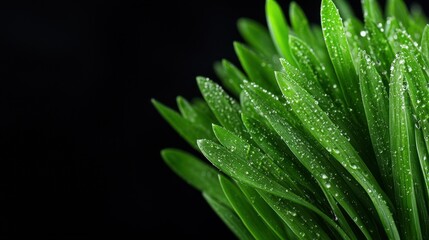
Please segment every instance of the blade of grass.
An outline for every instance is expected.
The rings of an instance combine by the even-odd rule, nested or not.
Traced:
[[[254,94],[256,89],[248,85],[244,87],[245,91],[251,96],[252,101],[260,112],[264,116],[268,119],[270,123],[277,133],[287,145],[297,158],[327,192],[331,193],[339,203],[356,222],[367,236],[371,235],[367,229],[367,227],[372,228],[375,226],[365,226],[370,216],[360,209],[359,205],[342,178],[337,174],[337,170],[330,164],[330,160],[323,156],[319,148],[313,147],[318,145],[310,141],[304,135],[289,125],[286,119],[281,117],[281,114],[268,106],[275,106],[272,104],[275,100],[268,97],[260,97]],[[346,220],[341,220],[344,224],[348,225]],[[350,236],[353,236],[353,232],[349,231]]]
[[[276,55],[277,51],[270,36],[268,30],[264,26],[257,22],[253,20],[245,18],[240,18],[237,23],[238,29],[241,35],[250,46],[254,49],[270,57]]]
[[[199,150],[196,143],[197,139],[205,138],[215,140],[213,133],[208,129],[203,128],[182,117],[182,116],[175,111],[168,107],[162,104],[155,100],[152,100],[152,102],[155,107],[162,116],[173,128],[177,133],[181,136],[195,149]]]
[[[243,159],[247,160],[250,164],[258,166],[265,171],[265,174],[275,181],[302,197],[306,196],[305,192],[299,186],[298,180],[304,178],[298,175],[300,172],[295,172],[288,169],[288,171],[283,171],[273,162],[271,158],[264,154],[257,148],[244,141],[244,140],[223,128],[219,126],[213,125],[213,131],[221,144],[227,148],[227,149]]]
[[[415,56],[414,52],[408,51],[403,51],[404,71],[407,81],[408,85],[408,93],[410,97],[417,123],[418,126],[420,127],[423,134],[426,147],[428,150],[429,144],[429,105],[427,104],[429,101],[429,89],[427,88],[429,80],[429,78],[424,70],[423,71],[424,67],[418,61]]]
[[[275,79],[273,72],[275,68],[271,62],[265,60],[250,49],[244,45],[237,42],[234,43],[234,48],[242,66],[249,77],[251,81],[259,84],[265,88],[275,93],[280,93],[276,84]]]
[[[253,140],[257,143],[260,148],[272,158],[275,164],[279,166],[282,170],[286,172],[290,172],[298,183],[302,187],[309,190],[315,196],[321,194],[320,190],[314,180],[309,174],[307,170],[303,169],[301,164],[295,157],[288,147],[283,141],[279,135],[269,126],[245,114],[243,114],[242,118],[245,125],[251,135]]]
[[[336,104],[341,106],[345,104],[345,100],[343,96],[339,87],[339,83],[336,77],[330,77],[327,72],[327,67],[319,60],[310,47],[298,38],[291,36],[290,39],[290,44],[292,51],[297,63],[299,68],[305,75],[309,79],[320,84],[324,92],[330,95],[331,99],[337,100]]]
[[[299,71],[282,59],[281,58],[281,62],[285,70],[285,74],[280,72],[276,72],[276,76],[294,81],[308,92],[314,97],[314,101],[321,109],[327,113],[329,117],[340,129],[344,134],[350,141],[350,142],[357,150],[361,152],[366,159],[372,159],[373,154],[366,132],[364,131],[355,124],[349,120],[341,109],[335,106],[335,105],[327,95],[328,94],[324,93],[320,85],[310,82],[309,79],[306,79],[302,72]]]
[[[251,164],[244,159],[238,157],[230,152],[224,147],[209,140],[198,140],[198,145],[206,158],[210,160],[215,166],[230,176],[231,176],[239,181],[272,194],[300,205],[314,212],[322,218],[325,222],[331,226],[345,239],[349,239],[346,233],[327,215],[318,208],[304,199],[295,194],[288,189],[276,182],[275,182],[265,175],[265,171],[259,167]]]
[[[216,124],[218,122],[216,118],[211,110],[207,104],[203,99],[199,98],[194,98],[193,100],[192,98],[191,104],[193,108],[197,113],[205,116],[210,119],[211,122]]]
[[[239,239],[244,240],[253,240],[255,239],[245,226],[236,213],[231,209],[226,207],[217,200],[213,198],[209,195],[203,192],[203,196],[208,203],[211,207],[221,219],[228,227]]]
[[[391,63],[394,58],[394,54],[389,42],[385,34],[384,35],[384,30],[381,23],[377,25],[369,19],[366,19],[365,23],[365,27],[368,32],[369,42],[368,40],[371,51],[371,55],[373,55],[375,59],[377,59],[380,65],[375,65],[384,82],[387,87],[390,76],[390,69]]]
[[[347,40],[349,45],[350,53],[352,57],[353,63],[356,70],[357,72],[359,69],[359,60],[358,56],[359,52],[360,49],[367,50],[368,50],[367,32],[366,31],[363,27],[363,25],[358,19],[354,18],[349,18],[351,19],[346,19],[344,23],[344,29]]]
[[[426,25],[423,32],[421,43],[421,50],[422,54],[426,59],[427,62],[429,62],[429,25]]]
[[[295,236],[289,239],[332,239],[322,228],[323,224],[319,221],[317,217],[306,209],[301,206],[280,198],[274,195],[262,191],[258,191],[263,198],[272,208],[286,223],[291,229],[295,235]]]
[[[354,15],[353,11],[351,7],[346,0],[333,0],[336,6],[337,6],[342,18],[347,19],[353,18],[354,16]]]
[[[423,196],[421,197],[417,197],[417,201],[419,210],[420,221],[422,226],[429,226],[429,209],[428,205],[429,201],[429,163],[427,159],[428,157],[428,153],[424,143],[423,135],[419,127],[415,127],[415,134],[416,146],[418,155],[419,163],[414,162],[414,165],[421,165],[419,166],[413,166],[415,170],[414,171],[416,174],[413,176],[419,176],[419,178],[414,181],[421,184],[416,184],[416,196]],[[422,236],[429,236],[429,229],[422,227]],[[422,174],[418,174],[418,172]]]
[[[417,205],[413,178],[413,174],[411,162],[415,160],[415,150],[414,133],[409,104],[405,94],[404,83],[404,70],[403,65],[405,61],[401,56],[393,62],[393,71],[392,71],[389,101],[389,121],[392,162],[392,171],[394,183],[394,190],[398,213],[399,223],[403,237],[412,236],[416,239],[422,239],[420,222],[419,221],[419,209],[417,209]]]
[[[339,80],[340,86],[347,105],[354,117],[354,120],[358,123],[365,118],[363,114],[363,107],[361,103],[361,97],[359,93],[358,79],[345,33],[343,23],[338,11],[332,0],[322,0],[321,15],[322,28],[324,37],[328,51],[330,57]]]
[[[281,8],[275,0],[266,0],[266,12],[267,22],[271,36],[274,42],[278,52],[285,58],[295,66],[294,60],[291,54],[289,46],[289,28]]]
[[[389,193],[393,190],[392,181],[393,183],[392,174],[390,152],[389,125],[388,126],[389,118],[389,110],[388,112],[389,100],[387,90],[380,76],[375,68],[375,64],[365,52],[361,52],[360,83],[362,98],[367,120],[372,144],[383,181],[384,187],[385,185],[388,193]]]
[[[308,132],[334,157],[338,160],[341,164],[365,190],[368,195],[371,199],[389,238],[394,239],[400,238],[388,202],[388,198],[379,185],[377,180],[368,168],[359,155],[344,135],[315,102],[314,98],[294,82],[284,78],[279,77],[278,82],[283,94],[290,103],[293,110]]]
[[[362,5],[364,17],[365,20],[369,20],[375,23],[375,24],[384,23],[383,15],[380,7],[377,0],[363,0],[362,3]]]
[[[415,143],[417,151],[422,150],[421,145],[426,145],[426,150],[428,146],[428,120],[427,107],[425,103],[421,103],[424,99],[428,99],[429,91],[426,87],[421,88],[425,83],[427,84],[429,78],[426,73],[424,65],[419,64],[418,58],[422,56],[415,55],[413,51],[403,51],[403,55],[405,63],[403,66],[405,78],[407,85],[408,95],[410,96],[411,104],[413,107],[414,131],[418,132],[416,137],[419,138],[423,132],[422,142]],[[423,225],[422,226],[427,226],[429,219],[428,199],[420,196],[424,196],[426,181],[428,180],[424,178],[423,170],[421,167],[414,152],[411,153],[414,153],[413,160],[411,163],[412,175],[415,186],[415,192],[420,221]],[[423,236],[427,236],[429,231],[427,228],[423,227]]]
[[[235,211],[249,231],[256,239],[279,239],[275,234],[260,217],[251,204],[240,189],[233,183],[225,177],[219,174],[219,181],[224,193]]]
[[[232,131],[247,139],[249,136],[244,127],[241,120],[241,114],[240,116],[241,109],[240,105],[233,99],[218,85],[212,81],[207,78],[197,77],[197,82],[201,92],[204,98],[216,117],[221,124]]]
[[[207,114],[205,114],[197,109],[194,108],[191,103],[190,103],[184,98],[180,96],[179,95],[176,99],[179,110],[183,117],[198,126],[205,129],[210,129],[213,122],[213,119]]]
[[[165,162],[176,174],[182,178],[189,184],[195,188],[207,194],[216,199],[225,206],[230,207],[230,204],[225,195],[218,180],[218,176],[219,172],[211,166],[205,163],[201,160],[190,154],[181,150],[175,149],[165,149],[160,153]]]
[[[429,199],[429,163],[428,159],[429,155],[425,145],[424,143],[424,139],[423,135],[419,126],[415,128],[416,146],[418,154],[420,166],[422,173],[424,181],[424,186],[426,189],[426,201],[428,201]]]
[[[294,236],[291,229],[287,226],[279,216],[267,203],[254,188],[243,184],[238,184],[238,186],[250,202],[260,216],[266,223],[274,232],[280,239],[289,239]]]
[[[406,4],[401,0],[388,0],[386,6],[386,10],[387,16],[392,16],[396,18],[398,20],[407,28],[409,27],[410,17]]]
[[[317,42],[313,33],[310,27],[308,20],[303,11],[300,7],[296,2],[292,2],[290,3],[289,12],[290,20],[292,28],[296,36],[301,40],[314,47],[318,46],[318,42]],[[289,36],[290,37],[293,35]],[[290,43],[290,38],[289,41]]]

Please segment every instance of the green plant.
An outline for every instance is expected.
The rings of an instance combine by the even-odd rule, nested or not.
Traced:
[[[429,239],[429,163],[427,158],[429,146],[429,30],[425,16],[419,8],[414,8],[409,12],[402,0],[388,0],[385,15],[375,0],[362,0],[364,22],[356,18],[345,0],[321,0],[321,26],[311,26],[299,6],[292,2],[289,9],[290,27],[279,5],[273,0],[266,0],[268,30],[250,19],[239,19],[238,28],[247,44],[233,43],[244,72],[227,60],[215,64],[215,69],[226,90],[207,78],[197,77],[197,83],[205,100],[197,99],[191,103],[181,97],[177,98],[180,114],[158,102],[153,102],[158,111],[189,144],[206,157],[213,166],[182,150],[168,149],[162,151],[162,156],[171,169],[200,191],[216,213],[240,239]]]

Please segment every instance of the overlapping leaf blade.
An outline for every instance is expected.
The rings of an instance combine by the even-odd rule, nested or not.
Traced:
[[[417,173],[413,172],[412,163],[415,159],[415,147],[413,125],[411,117],[409,100],[407,98],[404,87],[404,70],[403,65],[405,61],[401,56],[394,61],[393,66],[391,85],[389,100],[389,118],[390,136],[392,159],[392,170],[394,185],[395,198],[397,206],[399,219],[403,219],[400,223],[401,232],[403,237],[412,236],[416,239],[422,239],[420,222],[419,221],[419,210],[417,204],[415,192],[415,184],[412,176]]]
[[[362,52],[361,55],[360,78],[360,84],[362,97],[372,144],[376,156],[379,169],[383,180],[384,185],[391,193],[393,180],[392,177],[390,150],[389,127],[389,102],[387,90],[383,82],[381,77],[375,69],[375,64],[366,53]]]
[[[364,15],[364,19],[368,19],[376,24],[383,23],[384,23],[383,15],[380,7],[377,1],[375,0],[363,0],[362,3],[363,11]]]
[[[206,158],[210,160],[213,164],[228,175],[229,175],[244,183],[266,192],[285,199],[302,206],[312,211],[322,218],[325,222],[335,229],[343,238],[348,239],[347,235],[331,218],[318,208],[301,197],[290,191],[290,189],[286,188],[266,175],[266,170],[248,162],[244,159],[238,157],[230,152],[224,147],[210,140],[199,140],[198,145]]]
[[[260,195],[255,189],[249,186],[242,184],[238,184],[240,189],[251,203],[255,210],[273,231],[280,239],[289,239],[294,236],[292,231],[283,221],[275,211],[271,207]]]
[[[199,77],[197,80],[201,93],[216,117],[221,124],[232,131],[246,138],[249,136],[245,129],[242,123],[240,114],[241,108],[239,104],[232,98],[217,84],[210,80],[206,78]]]
[[[265,88],[275,93],[280,93],[277,86],[275,80],[274,72],[276,69],[272,61],[267,60],[241,43],[235,42],[234,47],[236,53],[246,73],[249,77],[251,81],[259,84]]]
[[[211,139],[215,140],[213,133],[208,129],[206,129],[194,124],[190,121],[184,118],[179,114],[177,112],[153,99],[152,102],[158,111],[164,118],[190,145],[196,149],[198,149],[196,142],[199,139],[204,138]]]
[[[321,10],[321,18],[323,34],[328,52],[339,80],[340,86],[347,105],[353,112],[352,114],[357,122],[361,122],[359,120],[364,119],[363,108],[361,101],[361,97],[359,93],[359,89],[357,73],[354,66],[350,49],[346,37],[342,20],[337,9],[332,1],[333,0],[323,0]]]
[[[367,221],[370,217],[359,209],[357,205],[352,206],[357,202],[351,201],[350,197],[354,194],[349,192],[347,184],[344,183],[334,166],[332,166],[328,159],[324,156],[318,148],[312,146],[318,146],[306,138],[304,133],[302,133],[288,124],[286,119],[282,116],[281,112],[277,112],[273,111],[275,104],[271,104],[277,100],[273,99],[270,99],[269,96],[259,97],[262,95],[254,94],[259,90],[256,88],[246,84],[245,89],[251,97],[255,106],[269,121],[272,126],[276,131],[278,135],[282,136],[282,140],[287,144],[290,149],[295,155],[300,162],[312,175],[318,182],[323,189],[330,194],[343,206],[353,219],[360,223],[366,235],[371,235],[366,230],[363,222]],[[367,219],[361,222],[361,218]],[[369,226],[369,228],[373,228],[373,226]]]
[[[254,237],[261,240],[266,239],[270,240],[280,239],[272,230],[262,219],[254,209],[252,205],[245,196],[239,188],[239,187],[225,177],[219,174],[219,181],[226,196],[229,201],[244,224]]]
[[[266,0],[266,11],[267,23],[273,40],[276,46],[279,53],[290,62],[294,65],[294,60],[290,51],[289,42],[289,26],[288,26],[282,10],[278,3],[274,0]]]
[[[387,235],[391,238],[398,238],[399,234],[388,203],[388,198],[381,188],[374,176],[344,135],[315,102],[314,98],[294,82],[281,77],[277,80],[284,95],[289,101],[294,112],[295,112],[307,131],[334,157],[339,161],[342,165],[359,183],[365,190],[373,202],[374,206],[377,211],[386,231]]]
[[[429,62],[429,25],[426,25],[425,27],[422,35],[421,46],[423,56],[425,57],[427,62]]]
[[[154,100],[153,104],[174,129],[221,171],[220,182],[214,178],[219,172],[188,153],[170,149],[162,152],[167,164],[179,175],[202,192],[207,201],[221,218],[240,239],[387,239],[401,238],[424,239],[429,235],[429,121],[429,27],[421,9],[412,7],[409,12],[403,0],[387,0],[386,20],[376,0],[362,0],[365,24],[356,18],[345,0],[322,0],[321,14],[322,26],[310,26],[301,8],[295,2],[290,4],[290,29],[279,4],[272,0],[266,0],[267,29],[252,19],[239,19],[238,28],[247,45],[236,42],[234,48],[245,73],[226,59],[216,64],[215,69],[224,86],[236,99],[231,98],[220,86],[210,80],[199,78],[198,83],[204,99],[190,102],[181,97],[176,100],[181,114]]]
[[[277,51],[268,32],[266,28],[257,22],[253,20],[245,18],[238,19],[237,25],[241,35],[252,48],[270,57],[276,55]]]
[[[394,53],[389,43],[389,41],[384,33],[383,27],[381,23],[375,24],[371,19],[366,19],[365,23],[365,27],[368,33],[369,43],[370,50],[375,59],[378,59],[380,64],[375,65],[379,73],[383,80],[385,85],[387,85],[390,74],[390,69],[391,63],[394,58]]]
[[[239,239],[244,240],[253,240],[255,239],[234,211],[235,210],[229,209],[231,208],[226,207],[217,200],[213,198],[209,195],[203,192],[203,196],[210,206],[228,227]]]
[[[210,196],[226,206],[230,206],[229,202],[225,196],[221,187],[218,180],[218,176],[219,172],[211,166],[205,163],[194,156],[181,150],[173,149],[164,149],[161,153],[164,160],[171,169],[178,175],[183,178],[186,182],[194,187]]]

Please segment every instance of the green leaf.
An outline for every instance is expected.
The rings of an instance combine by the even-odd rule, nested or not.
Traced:
[[[306,138],[305,135],[289,125],[287,120],[281,117],[280,113],[276,111],[272,108],[273,104],[276,100],[268,97],[263,98],[254,94],[255,88],[248,85],[244,89],[250,96],[255,106],[268,120],[277,133],[295,155],[301,163],[311,174],[318,182],[323,189],[333,196],[340,204],[361,227],[366,236],[371,235],[366,228],[374,228],[371,225],[366,227],[364,223],[371,217],[360,208],[345,182],[337,172],[334,166],[331,165],[330,160],[325,157],[320,150],[315,143]],[[349,235],[354,237],[353,232],[348,231]],[[346,225],[348,225],[346,220],[340,220]]]
[[[364,17],[365,21],[369,21],[367,20],[374,22],[375,24],[384,23],[383,15],[380,7],[377,0],[362,0],[362,4]]]
[[[288,238],[291,239],[331,239],[323,229],[322,225],[314,215],[306,209],[301,206],[267,193],[262,191],[258,191],[263,198],[272,208],[283,220],[290,228],[293,232],[295,236]],[[346,235],[344,239],[348,239]]]
[[[371,58],[364,52],[361,52],[360,81],[361,92],[368,125],[372,144],[377,160],[379,170],[380,170],[384,185],[387,187],[388,193],[392,191],[392,167],[390,155],[389,122],[389,99],[387,90],[380,76],[375,68],[375,64]]]
[[[213,120],[211,116],[201,111],[197,108],[194,108],[191,103],[190,103],[185,99],[183,97],[179,96],[178,98],[177,96],[177,104],[181,113],[183,117],[198,126],[205,129],[210,129],[213,122]]]
[[[318,43],[310,27],[308,20],[303,11],[296,2],[292,2],[290,3],[289,12],[291,24],[291,25],[296,36],[301,40],[314,47],[318,46]],[[290,43],[290,38],[289,41]]]
[[[399,223],[403,237],[412,236],[416,239],[422,239],[420,222],[419,221],[419,210],[417,206],[413,176],[415,173],[412,168],[412,161],[415,161],[415,143],[413,127],[410,110],[410,106],[404,88],[404,69],[403,65],[405,61],[401,56],[394,61],[391,84],[390,88],[389,121],[392,162],[392,171],[394,183],[394,190],[398,213]]]
[[[351,7],[346,0],[333,0],[336,6],[337,6],[342,18],[347,19],[353,18],[354,16],[354,15],[353,11]]]
[[[217,200],[213,198],[209,195],[203,192],[203,195],[205,199],[211,207],[222,220],[228,227],[239,239],[244,240],[251,240],[255,239],[250,232],[249,232],[235,212],[231,209],[227,207],[226,207]]]
[[[383,32],[384,30],[381,23],[376,24],[369,19],[365,21],[365,27],[368,32],[369,42],[368,40],[371,51],[371,55],[373,55],[375,59],[377,59],[380,64],[377,64],[376,67],[383,80],[385,85],[387,85],[390,74],[390,69],[391,63],[394,58],[394,54],[392,49],[386,36]]]
[[[250,49],[242,44],[235,42],[234,47],[236,53],[240,61],[240,62],[251,81],[252,81],[275,93],[280,93],[277,86],[275,79],[274,72],[276,70],[272,63],[266,60],[265,60]]]
[[[396,31],[396,43],[394,47],[397,53],[403,52],[404,51],[408,52],[409,51],[417,58],[418,62],[422,65],[426,65],[425,61],[421,53],[419,45],[411,36],[407,31],[399,27]]]
[[[427,62],[429,62],[429,25],[426,25],[423,32],[421,43],[421,50],[422,54],[426,59]]]
[[[394,17],[402,23],[405,27],[406,28],[408,28],[410,24],[410,15],[407,8],[406,4],[401,0],[387,0],[386,11],[388,17]]]
[[[240,96],[240,100],[242,108],[242,114],[244,114],[247,116],[251,116],[251,117],[256,119],[260,122],[266,122],[266,118],[265,120],[262,116],[261,117],[258,113],[254,108],[253,104],[252,104],[250,99],[243,91]]]
[[[241,35],[250,46],[254,49],[270,57],[277,54],[277,51],[270,36],[268,30],[264,26],[257,22],[253,20],[245,18],[240,18],[237,23],[239,31]]]
[[[338,160],[341,164],[365,190],[372,201],[378,213],[387,234],[391,239],[399,238],[399,234],[396,227],[390,208],[387,202],[388,198],[379,185],[376,179],[353,147],[345,136],[316,103],[314,99],[307,92],[292,81],[284,78],[278,78],[278,82],[283,94],[289,102],[293,110],[302,123],[306,130],[334,157]]]
[[[392,17],[388,17],[386,21],[385,28],[385,34],[389,41],[392,47],[394,46],[396,37],[395,36],[397,29],[401,28],[400,27],[400,24],[396,18]]]
[[[267,203],[259,194],[255,189],[246,185],[237,183],[238,186],[250,202],[256,211],[260,216],[279,238],[283,239],[294,236],[293,233],[291,235],[291,229],[286,225],[285,225],[283,221],[279,216]]]
[[[285,58],[290,62],[295,65],[294,60],[291,54],[289,46],[289,28],[281,8],[275,0],[266,0],[266,12],[267,22],[271,36],[273,40],[278,52]]]
[[[425,194],[427,194],[425,198],[427,202],[429,199],[429,155],[425,145],[425,143],[423,135],[419,126],[417,125],[415,129],[416,146],[419,160],[420,168],[422,172],[423,179],[422,183],[423,181],[422,187],[426,189]],[[424,224],[427,226],[429,225]]]
[[[350,51],[355,68],[358,72],[359,63],[358,54],[360,49],[362,49],[367,50],[366,45],[367,45],[365,41],[367,39],[360,36],[366,36],[366,32],[363,30],[363,26],[357,19],[351,18],[347,19],[344,23],[344,29],[349,45]]]
[[[239,96],[241,92],[241,88],[240,86],[245,79],[247,79],[247,76],[233,64],[227,60],[222,60],[222,64],[225,74],[224,78],[222,79],[221,79],[223,84],[226,87],[234,94],[238,97]]]
[[[342,20],[337,9],[332,1],[333,0],[323,0],[322,3],[321,14],[322,28],[327,48],[336,73],[338,77],[341,89],[343,93],[347,105],[353,113],[356,122],[362,122],[359,120],[364,119],[363,111],[363,107],[361,103],[361,98],[359,91],[358,79],[345,33]]]
[[[311,192],[316,196],[321,193],[314,180],[295,157],[281,138],[271,127],[245,114],[242,117],[245,125],[251,135],[253,140],[257,143],[259,147],[273,159],[274,163],[290,175],[292,179]]]
[[[242,123],[240,114],[241,108],[239,104],[233,99],[225,93],[223,89],[212,81],[207,78],[199,77],[197,79],[198,85],[203,96],[206,101],[216,117],[221,124],[232,131],[246,138],[249,136],[245,129]]]
[[[244,82],[243,86],[247,86],[251,85],[255,90],[254,94],[258,95],[261,98],[265,99],[269,99],[274,98],[272,99],[278,100],[271,103],[276,106],[272,109],[274,109],[280,113],[292,126],[298,129],[302,129],[302,125],[296,117],[292,110],[287,102],[281,102],[279,97],[271,93],[260,86],[257,85],[253,83],[245,82]],[[248,94],[244,94],[245,97]]]
[[[349,120],[346,115],[342,109],[336,106],[322,89],[321,87],[315,78],[305,78],[302,72],[299,71],[282,59],[281,60],[282,64],[285,69],[285,74],[280,72],[276,72],[277,78],[285,78],[295,82],[303,88],[313,96],[315,102],[321,109],[327,113],[330,118],[350,140],[351,143],[366,156],[370,156],[367,158],[369,159],[371,155],[371,151],[368,151],[367,145],[369,145],[366,140],[370,140],[365,137],[364,138],[361,136],[363,132],[360,127],[358,127]],[[306,69],[306,70],[303,70],[304,73],[311,70]],[[314,81],[308,81],[312,79]],[[300,68],[304,69],[304,67]]]
[[[345,100],[344,99],[340,89],[339,88],[339,83],[336,77],[333,78],[329,76],[327,72],[327,68],[315,55],[313,50],[306,44],[298,38],[291,36],[290,41],[290,45],[294,56],[298,65],[299,70],[304,74],[307,79],[301,80],[302,76],[299,80],[303,87],[307,86],[306,82],[308,81],[310,85],[315,85],[315,88],[317,88],[317,94],[318,98],[325,98],[318,95],[325,95],[325,93],[329,94],[331,98],[337,100],[336,105],[343,105]],[[281,61],[284,65],[285,71],[287,67],[289,69],[285,72],[291,72],[292,67],[288,67],[286,63],[287,62]]]
[[[425,226],[429,226],[429,207],[428,209],[429,197],[429,163],[427,159],[428,155],[427,150],[424,143],[424,139],[420,128],[414,127],[415,133],[416,147],[418,155],[418,162],[413,160],[412,164],[414,175],[413,173],[414,182],[418,183],[415,184],[417,200],[417,204],[419,211],[419,215],[421,226]],[[429,236],[429,228],[422,227],[422,236]]]
[[[328,216],[315,206],[292,192],[288,189],[276,182],[272,180],[266,175],[266,171],[262,169],[257,165],[250,164],[247,160],[237,156],[228,151],[225,147],[221,146],[210,140],[199,140],[198,145],[206,158],[210,160],[213,164],[228,175],[231,176],[239,181],[249,185],[253,187],[264,191],[298,204],[314,212],[337,231],[343,238],[348,239],[347,234]]]
[[[177,112],[153,99],[152,102],[155,107],[162,116],[176,131],[181,136],[193,147],[198,150],[197,144],[196,143],[197,139],[205,138],[215,140],[214,136],[210,129],[206,129],[194,124],[190,121],[184,118],[179,114]]]
[[[428,150],[429,144],[429,104],[427,104],[429,101],[429,96],[428,81],[429,77],[427,76],[426,71],[423,70],[425,65],[420,65],[413,51],[403,51],[404,74],[405,73],[408,85],[408,91],[411,101],[412,106],[416,117],[416,121],[417,126],[421,128],[423,134],[426,147]]]
[[[297,56],[298,62],[303,62],[303,65],[300,65],[300,70],[294,67],[284,59],[280,59],[281,62],[284,69],[284,73],[282,72],[276,72],[275,75],[279,74],[285,77],[291,78],[295,80],[298,84],[304,88],[314,96],[316,100],[320,102],[321,106],[328,108],[332,103],[330,98],[326,94],[317,78],[313,75],[314,73],[311,68],[314,66],[309,66],[309,62],[304,55],[305,53],[301,52],[303,49],[296,49],[295,53]]]
[[[244,140],[219,126],[214,125],[213,130],[219,142],[229,150],[238,156],[252,163],[252,164],[260,167],[260,170],[263,170],[265,175],[270,177],[272,180],[276,180],[280,184],[287,188],[291,191],[294,191],[303,197],[305,194],[298,185],[297,180],[303,178],[297,174],[300,172],[289,171],[284,172],[269,158],[264,154],[259,149],[248,143]],[[290,172],[294,175],[289,175],[289,172]]]
[[[203,115],[210,119],[211,122],[216,124],[218,122],[216,118],[206,102],[203,99],[199,98],[194,98],[191,103],[192,107],[198,114]]]
[[[161,153],[162,156],[167,165],[178,175],[182,178],[189,184],[195,188],[207,194],[216,199],[220,202],[226,206],[230,206],[229,202],[223,192],[218,180],[218,176],[219,172],[215,169],[194,156],[188,153],[181,150],[173,149],[164,149]]]
[[[230,202],[235,211],[238,215],[244,224],[251,233],[256,239],[279,239],[272,230],[267,225],[258,214],[242,192],[236,185],[226,178],[220,175],[219,176],[219,181],[226,196]]]
[[[423,101],[429,97],[429,91],[427,88],[428,77],[424,65],[419,64],[418,58],[422,56],[417,55],[412,51],[403,51],[404,60],[405,64],[403,64],[404,73],[407,84],[407,87],[413,109],[412,114],[414,122],[414,131],[417,132],[416,138],[422,141],[415,143],[419,156],[417,157],[423,156],[422,153],[423,150],[422,145],[426,145],[426,150],[428,146],[428,109],[426,105]],[[424,171],[428,171],[423,168],[424,164],[419,164],[414,152],[412,152],[414,155],[411,162],[411,167],[417,204],[417,208],[419,209],[419,218],[422,226],[427,226],[429,223],[428,198],[421,197],[425,192],[424,188],[427,183],[427,178],[424,178]],[[429,234],[427,228],[423,227],[423,236],[427,236]]]

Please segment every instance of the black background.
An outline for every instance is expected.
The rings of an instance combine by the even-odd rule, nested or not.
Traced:
[[[213,77],[212,63],[225,57],[237,63],[231,42],[240,39],[235,23],[239,17],[249,17],[265,23],[264,1],[194,1],[144,1],[89,2],[83,3],[60,1],[52,3],[0,7],[0,188],[0,232],[2,236],[16,237],[23,235],[54,237],[132,236],[146,239],[155,234],[159,240],[172,236],[182,239],[230,239],[232,235],[207,205],[199,193],[187,185],[167,168],[159,156],[159,151],[167,146],[191,150],[159,116],[150,103],[151,97],[174,107],[176,95],[181,95],[189,99],[199,95],[194,78],[198,75]],[[298,1],[314,23],[319,19],[319,1],[303,1]],[[352,0],[357,13],[360,0]],[[280,1],[285,10],[288,1]]]

